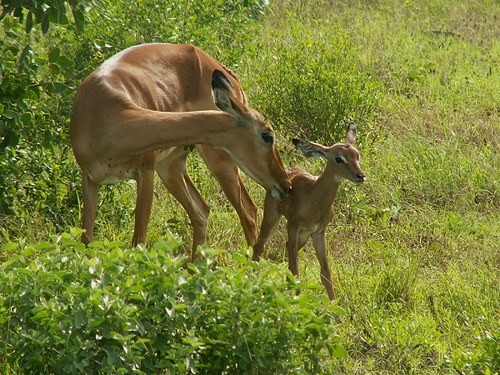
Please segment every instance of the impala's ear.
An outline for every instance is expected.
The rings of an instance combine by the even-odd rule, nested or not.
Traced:
[[[222,110],[228,112],[233,109],[231,98],[229,97],[229,93],[232,88],[232,86],[230,82],[224,74],[218,70],[213,71],[211,86],[212,84],[212,92],[215,104]]]
[[[357,135],[357,129],[355,124],[353,123],[355,122],[350,122],[348,126],[347,131],[345,138],[345,142],[349,144],[354,145],[356,141]]]
[[[234,89],[231,83],[222,71],[218,70],[214,70],[213,74],[212,75],[212,89],[219,88],[224,90],[228,92]]]
[[[326,153],[324,146],[301,139],[295,139],[297,138],[293,139],[292,140],[292,141],[297,148],[299,150],[307,157],[315,158],[318,157],[325,157]]]
[[[240,119],[242,112],[244,112],[243,108],[231,97],[231,91],[233,90],[233,86],[224,74],[220,70],[215,70],[212,77],[212,92],[215,103],[219,109],[232,115]],[[238,124],[243,124],[243,122],[239,120]]]

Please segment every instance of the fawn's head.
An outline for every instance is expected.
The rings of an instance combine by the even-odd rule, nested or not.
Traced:
[[[347,129],[347,133],[345,137],[344,143],[338,143],[330,147],[327,147],[317,143],[311,142],[301,139],[293,139],[294,145],[307,157],[320,157],[325,158],[328,162],[328,168],[334,168],[335,176],[341,179],[347,179],[357,183],[363,183],[365,180],[365,174],[359,165],[360,156],[359,152],[354,146],[356,139],[356,127],[354,123],[350,123]]]

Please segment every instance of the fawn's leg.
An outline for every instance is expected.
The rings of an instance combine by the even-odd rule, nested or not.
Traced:
[[[328,296],[330,300],[334,300],[335,296],[333,284],[331,277],[331,273],[329,268],[328,263],[326,248],[326,234],[324,229],[322,231],[314,233],[312,236],[312,240],[321,269],[321,280],[326,289]]]
[[[295,277],[299,277],[298,262],[298,252],[306,243],[309,237],[302,235],[301,237],[299,230],[299,226],[289,222],[288,225],[288,235],[287,248],[289,269]]]
[[[279,211],[277,201],[268,194],[266,197],[264,204],[264,213],[259,236],[253,248],[254,251],[252,260],[257,261],[260,257],[263,252],[265,243],[274,231],[278,223],[281,216]]]

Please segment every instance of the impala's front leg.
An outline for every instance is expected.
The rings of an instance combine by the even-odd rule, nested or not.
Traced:
[[[146,244],[146,234],[152,207],[154,188],[154,171],[155,157],[154,153],[149,153],[144,156],[144,159],[142,165],[138,170],[136,179],[137,183],[137,195],[135,213],[135,224],[132,242],[132,246],[136,246],[139,244]]]
[[[218,182],[231,204],[235,209],[240,219],[246,240],[249,246],[253,246],[257,239],[257,208],[247,191],[241,180],[238,168],[225,151],[215,149],[211,146],[201,145],[198,148],[206,164],[212,173],[216,178]]]
[[[189,177],[186,170],[186,159],[190,150],[183,147],[178,147],[165,158],[157,164],[156,169],[162,180],[169,191],[178,201],[185,210],[189,217],[193,228],[192,260],[196,259],[196,251],[199,246],[206,242],[208,218],[210,208],[198,191]]]
[[[322,282],[326,289],[330,300],[334,300],[336,298],[335,295],[331,274],[328,264],[327,254],[326,249],[326,236],[325,229],[312,235],[313,244],[316,252],[317,257],[319,261],[321,270],[321,278]]]

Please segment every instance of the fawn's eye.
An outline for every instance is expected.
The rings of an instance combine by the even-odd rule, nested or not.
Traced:
[[[345,158],[341,156],[336,156],[335,159],[336,163],[339,164],[345,163],[347,162]]]
[[[272,144],[274,143],[274,134],[272,133],[268,132],[266,133],[262,133],[262,139],[263,139],[265,143]]]

